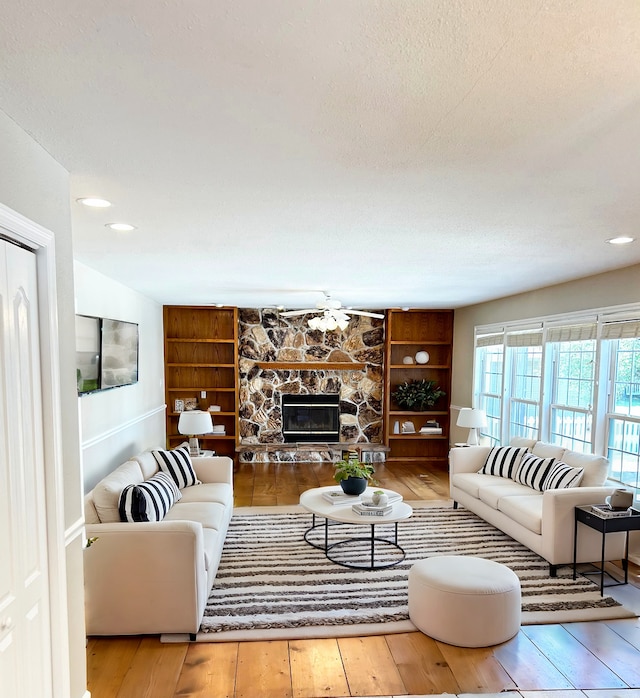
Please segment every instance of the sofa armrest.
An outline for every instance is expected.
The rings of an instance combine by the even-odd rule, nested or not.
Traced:
[[[209,456],[205,457],[199,457],[192,460],[197,477],[204,483],[224,483],[233,484],[233,463],[232,459],[226,456]]]
[[[601,487],[574,487],[564,489],[548,490],[543,492],[542,515],[542,532],[546,554],[545,558],[554,562],[566,563],[572,561],[575,517],[575,507],[604,503],[607,496],[611,494],[615,488]]]
[[[449,454],[450,476],[459,473],[470,473],[477,472],[483,466],[492,447],[482,446],[472,446],[470,447],[459,447],[451,449]]]
[[[181,520],[144,523],[91,524],[86,526],[86,537],[98,539],[83,553],[85,580],[85,600],[87,635],[145,634],[197,632],[208,593],[202,527],[199,523]]]

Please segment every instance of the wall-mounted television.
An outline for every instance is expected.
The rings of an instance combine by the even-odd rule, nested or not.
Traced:
[[[138,381],[138,356],[139,344],[138,327],[137,323],[83,315],[76,315],[76,371],[78,396],[99,391],[133,384]]]

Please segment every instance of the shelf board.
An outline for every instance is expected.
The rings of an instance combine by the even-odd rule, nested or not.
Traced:
[[[235,386],[227,387],[211,387],[199,386],[197,387],[171,387],[167,389],[167,392],[195,392],[199,393],[200,391],[213,392],[235,392]]]
[[[256,362],[256,365],[263,370],[362,370],[366,368],[368,364],[360,362]]]
[[[235,369],[235,364],[221,363],[166,363],[167,367],[192,367],[215,368],[224,368]]]
[[[219,435],[210,434],[206,435],[198,435],[198,441],[207,440],[235,440],[235,435],[231,434]],[[187,441],[189,437],[187,435],[177,434],[172,434],[168,437],[171,439],[176,439],[180,438]]]
[[[451,342],[447,341],[419,340],[390,340],[388,344],[395,345],[420,346],[436,346],[449,345]]]
[[[409,369],[449,369],[452,367],[450,365],[426,364],[420,364],[416,363],[410,364],[406,364],[394,364],[390,365],[390,369],[400,369],[404,370]]]
[[[234,417],[236,412],[222,411],[217,411],[215,412],[209,412],[213,418],[216,416],[225,416],[229,417],[230,416]],[[175,417],[179,417],[182,412],[167,412],[168,416]],[[202,411],[207,411],[206,409]]]
[[[448,459],[445,457],[439,457],[433,456],[407,457],[393,456],[385,458],[387,463],[392,462],[410,462],[414,463],[421,462],[436,462],[445,461]]]
[[[440,439],[448,439],[449,437],[445,434],[389,434],[389,441],[408,441],[420,439],[425,439],[428,441],[437,441]]]
[[[396,410],[390,410],[388,415],[407,416],[416,416],[443,415],[447,415],[450,413],[447,411],[435,411],[431,410],[427,411],[418,411]]]
[[[199,338],[173,338],[169,337],[165,340],[170,343],[200,343],[223,344],[235,344],[235,338],[223,339]]]

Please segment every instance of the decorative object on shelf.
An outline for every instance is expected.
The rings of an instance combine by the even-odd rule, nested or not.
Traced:
[[[334,300],[325,292],[325,298],[317,303],[315,309],[313,308],[283,312],[279,313],[283,317],[290,317],[298,315],[303,315],[311,313],[322,313],[318,316],[311,318],[307,321],[310,328],[314,330],[319,330],[323,332],[330,331],[334,331],[339,329],[343,331],[347,328],[351,315],[357,315],[382,319],[385,318],[383,314],[375,313],[347,308],[343,309],[341,301]]]
[[[398,420],[397,419],[394,423],[393,432],[395,434],[399,434],[400,432],[400,424]]]
[[[442,429],[439,422],[433,420],[429,420],[421,427],[420,432],[422,434],[431,434],[438,435],[442,434]]]
[[[477,429],[486,426],[486,414],[484,410],[469,408],[461,408],[459,414],[457,421],[457,426],[469,428],[469,433],[467,441],[467,446],[475,446],[479,444]]]
[[[184,401],[184,410],[187,411],[197,410],[197,399],[195,398],[186,398]]]
[[[176,399],[175,401],[174,399],[174,412],[176,413],[180,413],[184,411],[184,401],[180,399]]]
[[[430,357],[428,352],[424,351],[420,351],[416,353],[415,358],[416,363],[421,364],[427,364],[429,360]]]
[[[445,396],[445,392],[436,386],[436,381],[432,381],[424,379],[419,380],[405,381],[405,383],[398,385],[395,391],[391,395],[400,408],[410,410],[423,411],[429,407],[433,407],[435,403],[440,397]]]
[[[405,434],[411,434],[415,433],[415,425],[410,421],[406,421],[402,423],[402,433]]]
[[[178,425],[178,429],[179,433],[189,436],[189,447],[191,456],[200,456],[200,449],[197,436],[213,432],[213,424],[210,413],[197,410],[185,411],[180,414]]]
[[[623,511],[629,509],[633,504],[634,495],[632,491],[621,488],[615,490],[612,494],[605,499],[605,502],[611,511]]]
[[[221,407],[218,405],[210,405],[208,409],[209,412],[217,412],[221,411]]]
[[[404,356],[403,359],[403,364],[407,364],[407,365],[415,363],[413,357],[409,356]]]
[[[348,459],[349,460],[342,459],[336,462],[335,467],[334,479],[342,488],[345,494],[358,495],[365,491],[369,482],[373,480],[374,469],[372,464],[361,462],[356,456]]]

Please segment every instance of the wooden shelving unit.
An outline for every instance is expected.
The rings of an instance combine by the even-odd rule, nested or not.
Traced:
[[[177,425],[180,413],[174,410],[176,400],[196,399],[197,409],[207,410],[212,404],[220,406],[220,411],[211,413],[214,424],[225,424],[225,435],[198,436],[202,448],[235,458],[238,429],[238,325],[237,308],[220,308],[204,306],[163,306],[164,330],[165,384],[167,411],[167,447],[174,447],[185,440],[185,436],[178,433]],[[207,395],[201,398],[202,391]]]
[[[426,468],[431,463],[446,464],[449,450],[450,401],[453,330],[453,310],[411,310],[389,309],[387,313],[386,324],[384,390],[385,398],[384,421],[385,444],[390,448],[386,461],[393,463],[424,463]],[[395,404],[391,395],[399,384],[416,379],[434,380],[446,394],[430,410],[422,412],[402,410]],[[427,420],[436,420],[442,428],[442,435],[422,435],[418,433]],[[414,358],[418,351],[427,351],[430,360],[425,364],[406,364],[402,362],[406,355]],[[407,421],[413,422],[416,433],[411,434],[393,433],[396,422],[400,425]]]

